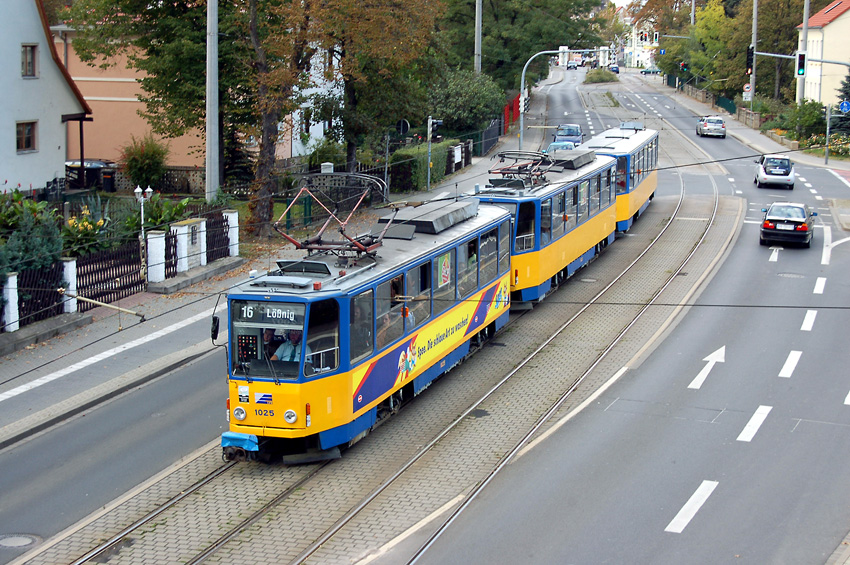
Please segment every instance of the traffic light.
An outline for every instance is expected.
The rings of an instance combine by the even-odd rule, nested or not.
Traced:
[[[805,51],[797,52],[796,59],[796,77],[805,77],[806,73],[806,57],[807,53]]]
[[[681,65],[681,70],[684,72],[688,72],[688,63],[686,62],[682,62]]]
[[[530,96],[526,95],[521,97],[521,101],[522,111],[524,113],[528,113],[530,106]]]
[[[754,46],[750,45],[747,49],[746,62],[746,75],[752,75],[754,64]]]
[[[655,43],[657,44],[659,40],[659,32],[657,31],[655,31],[653,35],[653,43]]]

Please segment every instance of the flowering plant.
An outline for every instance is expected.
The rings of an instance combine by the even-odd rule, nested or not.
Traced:
[[[108,222],[107,217],[94,218],[88,206],[83,206],[79,216],[71,216],[63,226],[62,233],[65,251],[69,256],[76,257],[82,256],[104,248],[108,246],[104,236]]]

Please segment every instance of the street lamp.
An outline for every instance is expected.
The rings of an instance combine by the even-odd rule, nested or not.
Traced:
[[[144,229],[144,224],[145,220],[144,215],[144,206],[145,202],[150,200],[153,192],[152,188],[149,186],[143,191],[138,184],[134,190],[134,194],[137,200],[140,204],[141,214],[141,239],[142,265],[143,275],[146,282],[147,282],[147,264],[146,241]]]
[[[145,241],[144,226],[144,206],[145,202],[150,200],[153,192],[152,188],[149,186],[143,191],[138,184],[134,191],[135,197],[140,204],[141,210],[141,232],[142,240]]]

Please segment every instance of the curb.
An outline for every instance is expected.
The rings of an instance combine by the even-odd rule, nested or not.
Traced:
[[[33,345],[92,323],[94,317],[88,313],[66,313],[25,326],[13,332],[0,333],[0,356],[5,356]]]

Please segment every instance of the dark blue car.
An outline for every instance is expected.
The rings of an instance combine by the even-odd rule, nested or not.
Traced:
[[[577,148],[583,141],[583,137],[584,137],[581,126],[577,124],[559,124],[557,127],[553,142],[572,142]]]

